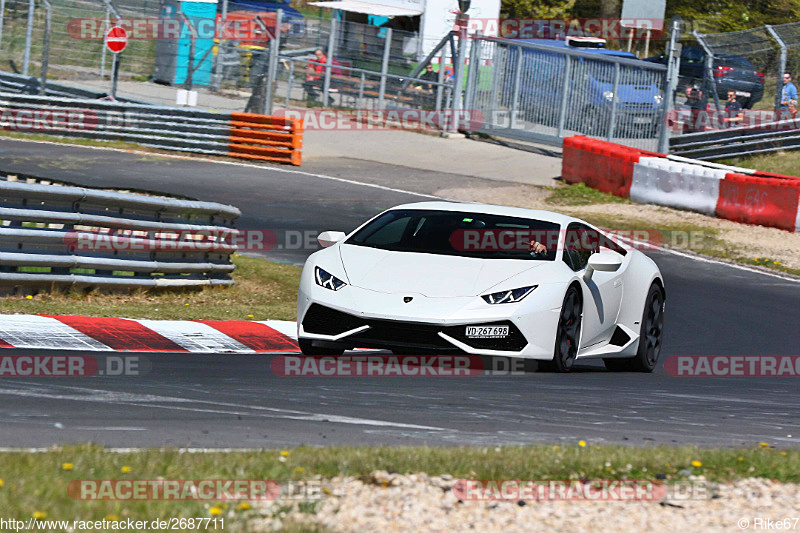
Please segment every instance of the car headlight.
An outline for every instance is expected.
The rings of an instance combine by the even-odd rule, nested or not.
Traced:
[[[346,283],[324,270],[317,266],[315,269],[315,280],[318,285],[327,289],[337,291],[346,285]]]
[[[663,96],[661,94],[658,94],[654,95],[654,100],[656,104],[657,105],[661,105],[661,104],[663,100]]]
[[[604,91],[603,94],[603,98],[604,98],[609,101],[609,102],[613,100],[614,96],[614,95],[613,91]]]
[[[530,293],[537,288],[537,285],[525,287],[483,295],[482,297],[487,303],[492,304],[515,303],[520,301],[526,297]]]

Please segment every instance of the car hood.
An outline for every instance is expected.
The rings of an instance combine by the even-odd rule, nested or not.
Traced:
[[[339,249],[343,265],[351,285],[365,289],[386,293],[414,293],[432,297],[460,297],[480,295],[505,280],[522,273],[546,265],[547,261],[500,259],[481,259],[442,255],[389,251],[360,246],[343,244]]]

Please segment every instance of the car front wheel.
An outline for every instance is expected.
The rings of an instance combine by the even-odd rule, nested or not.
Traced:
[[[556,339],[553,360],[547,362],[539,361],[539,368],[546,371],[553,371],[563,373],[570,372],[576,360],[580,338],[582,318],[582,304],[579,292],[575,286],[571,286],[567,291],[563,302],[556,333]]]

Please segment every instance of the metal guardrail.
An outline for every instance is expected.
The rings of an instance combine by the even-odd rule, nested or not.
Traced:
[[[40,78],[0,71],[0,91],[5,92],[29,95],[39,95],[41,88]],[[99,99],[108,97],[108,93],[95,91],[63,84],[48,80],[46,87],[46,96],[62,98],[95,99]],[[117,97],[115,101],[145,105],[152,105],[150,102],[122,97]]]
[[[240,210],[230,205],[65,186],[15,182],[16,176],[4,176],[0,181],[0,289],[6,292],[17,290],[27,291],[55,287],[143,289],[233,285],[230,274],[235,268],[229,258],[236,249],[237,232],[233,227],[233,221],[241,215]]]
[[[670,138],[670,153],[702,160],[712,160],[740,156],[796,149],[800,149],[800,129],[796,120],[785,120],[753,127],[737,128],[685,134]]]
[[[0,92],[0,127],[16,131],[134,142],[146,146],[161,149],[282,162],[301,165],[302,123],[297,120],[243,113],[222,114],[179,108],[83,99],[32,96]]]

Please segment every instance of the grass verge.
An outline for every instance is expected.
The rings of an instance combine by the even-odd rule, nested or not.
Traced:
[[[796,151],[790,151],[788,152],[781,151],[773,153],[748,157],[740,157],[722,160],[716,162],[729,165],[742,167],[751,169],[788,175],[797,175],[800,167],[800,152]]]
[[[605,193],[587,186],[583,182],[578,184],[555,187],[547,187],[548,190],[552,191],[546,200],[547,203],[560,206],[580,206],[596,204],[623,203],[631,203],[629,199],[620,197]]]
[[[800,451],[771,449],[766,443],[746,449],[705,449],[693,447],[667,447],[633,448],[618,446],[596,446],[582,442],[567,446],[538,445],[534,446],[433,448],[419,447],[339,447],[223,453],[184,453],[174,449],[152,449],[139,452],[111,453],[95,445],[70,446],[40,453],[14,452],[0,453],[0,506],[6,518],[26,519],[38,512],[53,520],[143,519],[182,517],[223,517],[235,531],[251,520],[264,517],[265,510],[252,503],[204,501],[76,501],[67,494],[67,486],[71,480],[90,479],[271,479],[279,483],[317,479],[328,480],[338,475],[355,476],[367,481],[376,470],[402,473],[425,472],[431,475],[449,474],[457,478],[496,479],[650,479],[679,480],[691,475],[702,475],[711,481],[727,481],[751,477],[768,478],[783,482],[800,482]],[[308,503],[309,512],[313,512],[313,504]]]
[[[296,297],[301,268],[293,265],[276,263],[263,259],[236,255],[232,259],[237,268],[233,275],[236,285],[229,288],[218,287],[195,290],[152,292],[139,291],[131,294],[105,294],[95,291],[87,293],[69,292],[42,293],[32,296],[10,296],[0,299],[0,314],[14,313],[95,316],[108,316],[128,318],[187,320],[264,320],[269,319],[294,320],[296,312]]]

